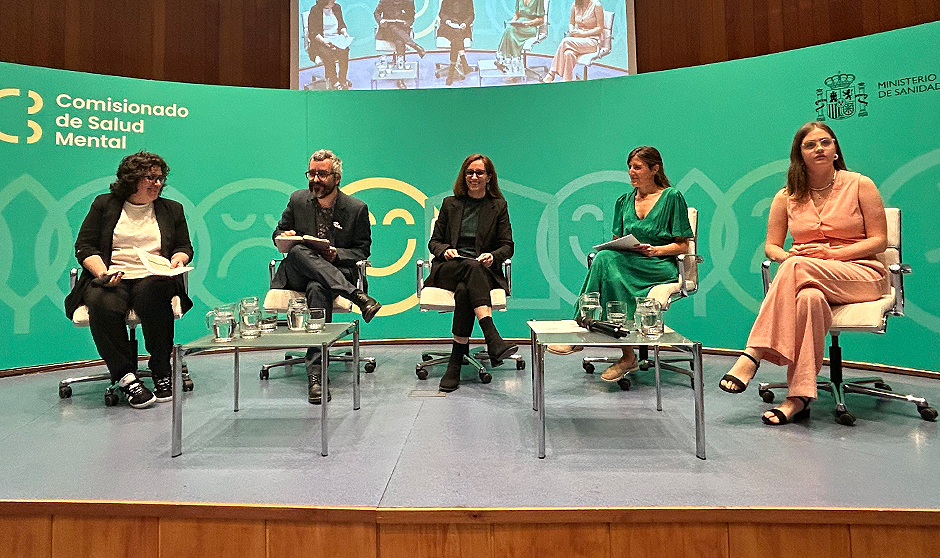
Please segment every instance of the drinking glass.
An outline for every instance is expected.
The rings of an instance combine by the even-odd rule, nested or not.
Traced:
[[[206,326],[213,332],[215,342],[228,342],[234,339],[236,328],[236,312],[234,304],[226,304],[215,308],[206,314]]]
[[[325,322],[325,309],[321,308],[311,308],[309,311],[309,317],[306,326],[306,331],[312,333],[318,333],[323,330]]]
[[[306,323],[309,316],[309,310],[306,304],[305,298],[294,298],[289,300],[287,314],[288,329],[292,331],[305,331]]]
[[[243,338],[255,338],[260,336],[261,332],[261,320],[262,316],[258,297],[250,296],[241,299],[239,303],[239,322],[240,336]]]
[[[579,296],[578,304],[580,316],[585,319],[598,320],[600,316],[600,312],[601,308],[600,303],[600,294],[597,292],[586,292]]]
[[[607,317],[607,321],[611,322],[618,325],[623,326],[625,322],[626,302],[614,300],[612,301],[608,301],[606,305]]]
[[[276,311],[268,309],[262,309],[260,324],[260,326],[262,333],[274,331],[277,329],[278,316]]]
[[[660,303],[656,300],[651,298],[637,297],[637,305],[634,320],[637,331],[646,337],[654,340],[659,338],[664,333],[664,324],[662,318],[662,308]]]

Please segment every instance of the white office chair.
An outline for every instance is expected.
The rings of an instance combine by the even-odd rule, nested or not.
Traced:
[[[424,285],[426,271],[430,269],[433,255],[430,255],[428,260],[417,260],[416,265],[417,294],[419,301],[419,308],[421,312],[434,311],[442,313],[453,312],[455,307],[454,291]],[[428,367],[440,364],[445,364],[449,361],[450,351],[428,351],[422,353],[422,362],[416,365],[416,376],[421,380],[426,380],[428,376]],[[481,361],[487,361],[491,360],[485,349],[480,349],[465,356],[465,364],[470,364],[476,368],[481,382],[485,384],[492,380],[491,374],[487,372]],[[490,290],[491,307],[493,311],[506,311],[507,292],[500,288]],[[511,260],[506,259],[501,266],[511,292],[512,279],[511,268]],[[522,356],[517,353],[507,358],[515,361],[517,370],[525,369],[525,362]],[[434,227],[435,219],[431,223],[431,231]]]
[[[654,286],[646,297],[656,299],[661,305],[664,312],[670,308],[672,303],[695,293],[698,287],[698,273],[697,266],[705,260],[696,253],[697,221],[698,213],[694,207],[688,207],[688,217],[693,234],[686,252],[677,256],[678,278],[676,282]],[[689,377],[691,382],[694,382],[693,370],[676,366],[676,363],[687,362],[691,369],[694,359],[690,356],[660,356],[660,367]],[[620,357],[588,357],[583,358],[582,365],[586,373],[594,373],[596,363],[616,363]],[[639,349],[638,362],[641,370],[647,370],[656,365],[649,357],[648,348],[642,345]],[[632,384],[629,378],[630,372],[617,382],[622,390],[629,390]],[[589,268],[595,253],[588,255]],[[632,320],[632,315],[626,318]]]
[[[329,89],[331,85],[326,78],[312,74],[310,83],[304,86],[304,90],[322,90]],[[304,50],[309,51],[311,41],[308,32],[308,23],[309,9],[301,14],[302,29],[303,31]],[[314,68],[319,65],[322,66],[323,62],[318,55],[311,60],[314,64]]]
[[[590,66],[610,53],[612,46],[612,32],[615,13],[611,11],[604,11],[604,18],[602,35],[596,52],[581,55],[577,60],[577,64],[583,65],[584,69],[583,78],[578,79],[588,80],[588,71]]]
[[[65,378],[58,383],[59,398],[66,399],[72,396],[72,384],[102,381],[111,381],[111,373],[106,373]],[[129,336],[128,352],[136,359],[139,355],[136,334],[137,326],[141,323],[135,311],[131,309],[127,315],[126,320]],[[86,305],[79,306],[73,315],[72,322],[75,327],[89,327],[88,309]],[[118,389],[113,384],[106,388],[104,398],[106,406],[116,406],[119,401]],[[195,387],[184,362],[183,366],[183,391],[192,391]],[[171,300],[175,320],[183,316],[180,298],[175,295]],[[70,289],[74,289],[80,271],[76,268],[72,268],[69,275]],[[151,377],[150,371],[146,369],[136,371],[137,377]],[[184,275],[184,284],[188,282]]]
[[[267,291],[262,305],[265,310],[272,313],[283,314],[287,313],[288,303],[292,298],[305,298],[305,292],[271,288]],[[261,380],[269,380],[270,370],[277,367],[285,367],[289,374],[294,365],[303,365],[305,352],[293,351],[287,351],[282,361],[262,365],[259,375]],[[333,314],[342,313],[351,313],[353,309],[353,303],[338,294],[333,301]],[[371,260],[361,260],[356,263],[357,271],[357,288],[364,291],[366,269],[371,266]],[[351,352],[347,349],[340,349],[329,353],[329,362],[352,362],[353,358]],[[360,355],[360,361],[364,363],[364,371],[371,374],[376,368],[376,361],[375,357]],[[269,284],[273,282],[279,260],[273,258],[269,263]]]
[[[915,403],[923,420],[935,421],[939,413],[924,398],[895,392],[879,377],[871,377],[844,379],[842,374],[843,364],[838,338],[841,332],[866,332],[880,334],[885,334],[888,316],[903,316],[904,298],[903,275],[911,272],[910,266],[902,263],[901,244],[901,217],[899,208],[885,208],[888,233],[887,249],[876,257],[889,269],[891,284],[889,292],[875,301],[845,304],[832,306],[832,323],[829,329],[831,344],[829,352],[830,374],[829,378],[817,376],[817,389],[831,393],[835,400],[835,414],[838,422],[845,425],[853,425],[857,418],[846,409],[845,400],[846,393],[855,393],[888,400]],[[758,384],[758,392],[764,401],[770,403],[775,399],[772,389],[787,388],[787,383],[763,383]],[[771,260],[764,260],[761,270],[765,296],[769,288]]]

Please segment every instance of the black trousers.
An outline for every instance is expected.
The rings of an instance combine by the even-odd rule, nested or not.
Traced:
[[[317,44],[311,44],[307,52],[311,59],[319,56],[324,66],[325,77],[331,84],[339,80],[343,82],[347,81],[347,74],[349,62],[349,49],[333,49]]]
[[[115,382],[128,373],[135,373],[137,369],[136,346],[132,350],[126,325],[126,316],[129,309],[134,309],[139,318],[147,352],[150,356],[149,367],[154,377],[165,377],[171,374],[171,354],[174,338],[174,318],[171,301],[173,296],[178,294],[178,283],[171,277],[152,276],[139,279],[125,279],[112,288],[88,283],[83,299],[89,311],[89,324],[94,342],[111,375],[111,379]]]
[[[452,333],[459,337],[471,337],[475,317],[474,308],[481,306],[490,306],[491,302],[490,290],[494,287],[491,280],[491,276],[485,267],[475,259],[465,258],[456,258],[439,262],[435,261],[433,265],[439,268],[435,276],[435,282],[432,286],[449,290],[454,292],[455,302],[455,308],[452,327]]]
[[[356,279],[356,268],[337,267],[309,248],[298,244],[290,250],[280,265],[285,272],[288,289],[304,292],[308,308],[324,308],[327,323],[332,322],[333,299],[338,295],[351,299],[353,291],[357,289],[354,283]],[[319,348],[309,348],[305,359],[308,365],[319,364],[320,352]]]

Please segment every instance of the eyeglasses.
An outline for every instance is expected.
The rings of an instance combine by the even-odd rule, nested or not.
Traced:
[[[145,175],[140,178],[153,184],[160,183],[166,186],[167,182],[167,177],[164,175]]]
[[[825,137],[817,140],[807,140],[802,143],[801,146],[803,150],[811,150],[815,149],[818,145],[824,148],[828,148],[834,144],[835,140],[832,138]]]
[[[483,177],[488,174],[486,170],[469,169],[464,172],[466,177],[471,177],[476,176]]]
[[[336,173],[331,171],[319,170],[318,171],[310,170],[305,173],[306,177],[310,180],[318,179],[325,180]]]

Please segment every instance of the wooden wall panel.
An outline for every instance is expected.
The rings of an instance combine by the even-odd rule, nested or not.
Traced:
[[[376,558],[376,525],[372,523],[320,523],[281,521],[268,521],[267,526],[267,558]]]
[[[918,526],[914,527],[898,526],[865,526],[852,525],[851,530],[852,558],[910,558],[935,555],[940,542],[940,527],[934,526]]]
[[[673,558],[679,556],[687,558],[729,558],[727,524],[628,524],[617,523],[610,526],[611,558]]]
[[[583,524],[561,523],[559,524],[497,524],[493,526],[493,545],[495,558],[543,558],[552,556],[571,558],[610,558],[609,524]]]
[[[52,525],[52,558],[158,558],[158,522],[156,518],[75,517],[65,516],[55,516]]]
[[[379,557],[384,558],[490,558],[494,555],[490,524],[408,524],[404,525],[390,524],[379,525]]]
[[[177,519],[161,518],[159,532],[160,556],[176,558],[266,558],[266,534],[264,521],[200,519]]]
[[[801,525],[731,524],[729,528],[729,558],[791,558],[796,555],[802,558],[819,558],[852,557],[849,536],[849,525]],[[768,513],[786,513],[781,511]]]
[[[0,558],[51,558],[52,522],[52,516],[5,516],[0,518]]]

